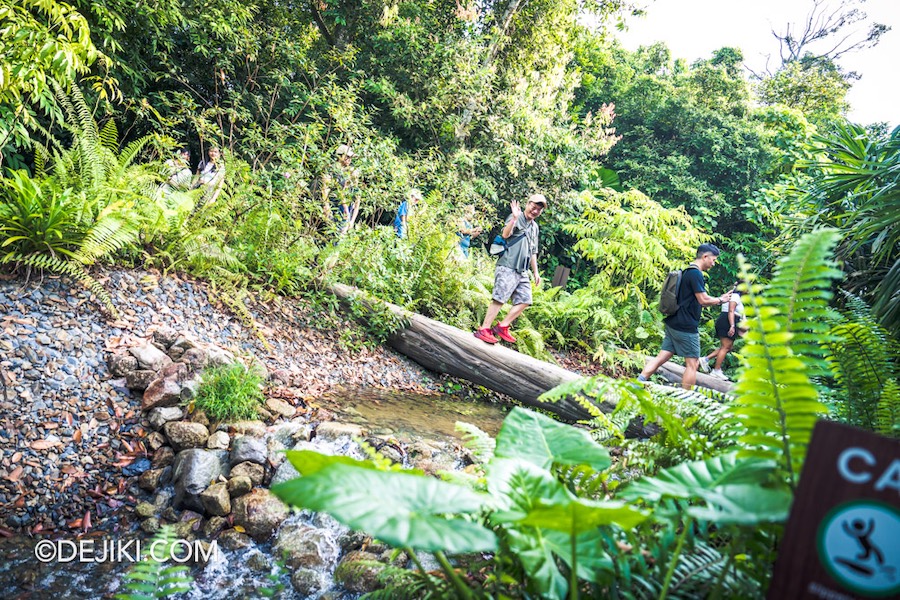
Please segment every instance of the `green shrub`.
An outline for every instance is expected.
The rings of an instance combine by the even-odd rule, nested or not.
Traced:
[[[194,404],[196,408],[202,409],[211,417],[217,420],[238,420],[256,417],[258,407],[264,399],[261,389],[262,379],[258,373],[248,369],[239,363],[233,363],[225,366],[207,369],[203,372],[202,379]]]

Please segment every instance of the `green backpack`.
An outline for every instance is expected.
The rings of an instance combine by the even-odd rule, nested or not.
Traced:
[[[663,284],[660,295],[659,308],[660,312],[668,316],[674,315],[679,310],[678,298],[683,270],[675,270],[669,272]],[[695,265],[691,264],[686,268],[697,268]]]

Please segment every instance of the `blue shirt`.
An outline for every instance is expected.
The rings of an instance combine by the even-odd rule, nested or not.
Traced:
[[[399,206],[394,222],[397,237],[402,238],[406,237],[405,225],[402,217],[408,216],[408,205],[405,199]]]

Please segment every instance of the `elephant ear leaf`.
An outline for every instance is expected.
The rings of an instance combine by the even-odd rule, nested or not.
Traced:
[[[460,553],[496,550],[498,543],[493,532],[468,519],[446,515],[477,512],[484,506],[486,497],[463,487],[430,478],[398,472],[379,471],[353,465],[336,463],[305,476],[273,486],[272,491],[287,504],[326,513],[351,528],[361,530],[396,547],[410,547],[421,550]]]
[[[522,459],[544,469],[549,469],[552,464],[575,465],[586,465],[598,471],[606,470],[611,464],[608,451],[593,440],[587,432],[559,422],[535,412],[516,407],[507,416],[497,437],[495,456],[499,458]]]

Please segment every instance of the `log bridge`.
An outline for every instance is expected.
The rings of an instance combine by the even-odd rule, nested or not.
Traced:
[[[507,395],[528,406],[548,411],[564,421],[573,422],[592,419],[590,413],[573,398],[565,398],[555,402],[545,402],[538,400],[541,394],[559,385],[579,379],[581,375],[502,346],[484,343],[468,332],[410,311],[388,302],[379,300],[354,287],[342,284],[332,284],[329,290],[344,302],[352,298],[370,305],[381,304],[407,323],[406,327],[392,334],[387,341],[390,347],[428,369],[458,377]],[[732,384],[698,373],[698,385],[725,392],[731,391]],[[657,372],[669,381],[680,383],[684,368],[678,365],[667,363]],[[616,408],[614,403],[603,401],[597,405],[606,414]]]

